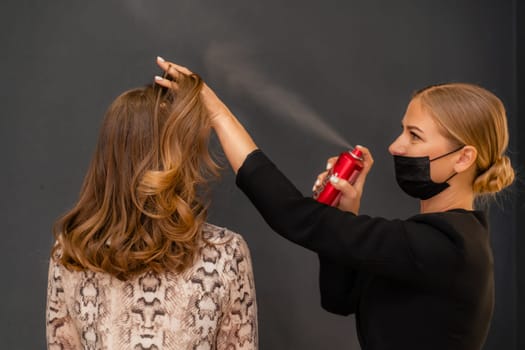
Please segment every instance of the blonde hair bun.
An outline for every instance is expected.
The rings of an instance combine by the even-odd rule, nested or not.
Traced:
[[[504,155],[498,159],[486,170],[479,175],[475,180],[473,184],[473,189],[476,194],[487,194],[496,193],[509,186],[513,183],[515,176],[509,157]]]

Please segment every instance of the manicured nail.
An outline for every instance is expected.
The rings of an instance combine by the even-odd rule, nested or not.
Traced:
[[[161,81],[165,79],[159,76],[155,76],[154,79],[157,81]]]
[[[158,56],[157,57],[157,61],[163,63],[161,62],[165,62],[165,61],[162,57]]]
[[[339,182],[339,178],[334,175],[333,174],[330,178],[330,182],[336,184]]]
[[[328,170],[332,168],[332,164],[331,163],[327,163],[326,168],[326,170]]]
[[[318,178],[315,183],[315,186],[319,186],[321,183],[321,182]]]

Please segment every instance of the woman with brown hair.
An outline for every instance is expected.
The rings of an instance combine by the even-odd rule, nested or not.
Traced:
[[[486,213],[475,208],[474,201],[481,196],[498,192],[513,183],[514,172],[506,153],[508,134],[504,105],[495,95],[477,85],[452,83],[431,86],[419,91],[412,97],[402,121],[402,133],[388,148],[394,159],[396,178],[399,185],[407,194],[420,200],[420,213],[406,219],[388,219],[358,214],[366,176],[373,164],[371,153],[364,147],[360,148],[364,156],[364,168],[354,185],[332,175],[330,182],[342,193],[339,202],[333,207],[322,204],[308,196],[303,196],[295,187],[257,147],[251,137],[231,112],[206,85],[200,94],[212,117],[212,125],[236,175],[236,182],[273,229],[287,239],[317,253],[320,259],[320,286],[323,307],[331,312],[346,315],[355,313],[360,345],[367,350],[403,349],[426,350],[481,350],[491,322],[494,303],[494,284],[493,261]],[[177,88],[179,78],[191,73],[187,69],[159,59],[158,64],[176,80],[155,77],[157,84]],[[325,172],[317,180],[324,180]]]
[[[106,113],[93,159],[87,173],[76,205],[56,223],[54,231],[56,240],[49,269],[47,308],[47,341],[50,349],[257,349],[257,314],[253,274],[248,247],[240,234],[206,223],[208,201],[206,191],[210,178],[218,174],[218,168],[207,151],[211,119],[203,105],[200,93],[204,84],[196,74],[179,78],[177,91],[159,86],[148,86],[127,91],[115,99]]]

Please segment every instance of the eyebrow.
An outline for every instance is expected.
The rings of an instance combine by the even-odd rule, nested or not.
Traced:
[[[420,132],[423,133],[424,133],[424,131],[418,127],[416,126],[411,125],[407,125],[407,129],[411,130],[415,130]]]
[[[420,132],[420,133],[424,133],[424,131],[418,127],[413,125],[407,125],[406,128],[411,131],[415,131],[413,130]]]

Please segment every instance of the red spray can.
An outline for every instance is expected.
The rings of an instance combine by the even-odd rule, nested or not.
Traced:
[[[363,167],[363,158],[362,151],[356,148],[351,151],[346,151],[341,153],[333,167],[329,171],[323,182],[313,194],[313,198],[322,203],[332,206],[338,202],[340,192],[335,189],[329,181],[330,177],[334,175],[339,178],[347,180],[350,184],[354,184]]]

